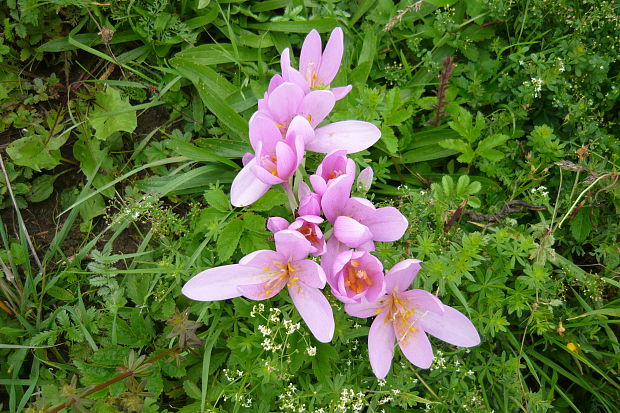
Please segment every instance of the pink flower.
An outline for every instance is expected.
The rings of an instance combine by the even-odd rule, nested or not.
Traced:
[[[307,119],[313,128],[319,125],[331,111],[335,104],[335,98],[332,92],[327,90],[320,90],[312,91],[306,94],[300,86],[294,83],[288,82],[283,82],[272,90],[265,93],[265,97],[257,102],[259,111],[273,119],[284,135],[293,118],[298,115]]]
[[[350,248],[358,248],[368,251],[374,250],[374,241],[389,242],[398,240],[403,236],[408,226],[407,219],[394,207],[375,208],[371,202],[365,199],[356,197],[350,198],[350,193],[353,182],[353,176],[344,175],[334,180],[327,188],[321,199],[322,210],[327,220],[333,224],[333,236]]]
[[[346,304],[345,309],[347,313],[353,316],[364,318],[376,315],[369,332],[368,344],[371,367],[376,376],[381,379],[386,376],[390,368],[394,350],[394,342],[397,342],[406,358],[413,364],[422,368],[429,368],[433,359],[432,347],[426,333],[430,334],[455,346],[472,347],[480,344],[480,338],[474,326],[466,316],[453,308],[443,304],[437,297],[423,290],[416,289],[407,290],[420,268],[419,260],[409,259],[396,264],[385,276],[385,294],[374,302],[365,301],[361,303]]]
[[[326,250],[326,243],[322,232],[319,226],[324,220],[318,216],[308,215],[298,217],[291,225],[286,219],[279,217],[270,217],[267,222],[267,227],[271,232],[276,233],[286,229],[296,231],[303,235],[310,243],[311,247],[309,252],[316,257],[324,254]]]
[[[318,167],[315,174],[309,177],[313,187],[313,189],[321,196],[326,190],[330,182],[342,175],[347,174],[353,176],[355,175],[356,168],[353,160],[346,157],[346,150],[337,150],[331,152],[326,156]]]
[[[255,300],[263,300],[274,296],[287,286],[292,300],[303,319],[317,339],[322,342],[330,342],[334,332],[334,320],[331,306],[320,290],[326,285],[325,274],[318,264],[306,258],[311,248],[310,242],[298,231],[284,230],[275,234],[276,251],[266,250],[255,251],[241,259],[239,264],[222,266],[203,271],[192,278],[183,287],[183,294],[192,299],[200,301],[217,301],[242,296]]]
[[[374,301],[382,294],[384,281],[383,267],[380,261],[375,257],[366,252],[349,250],[341,253],[336,257],[332,270],[333,276],[328,277],[328,282],[332,288],[332,292],[336,298],[345,303],[360,303],[363,297],[370,302]]]
[[[314,131],[308,121],[303,117],[297,116],[291,121],[284,138],[275,122],[269,118],[257,112],[250,120],[249,128],[250,142],[257,155],[253,158],[249,155],[244,156],[245,165],[233,181],[231,189],[231,201],[234,206],[246,206],[258,200],[271,186],[287,182],[302,162],[304,155],[304,141],[313,139]]]
[[[299,67],[299,71],[292,68],[290,62],[290,53],[288,49],[283,50],[281,60],[282,76],[285,81],[291,81],[297,83],[307,91],[319,89],[329,89],[330,85],[337,73],[340,67],[344,50],[343,39],[343,32],[341,28],[337,27],[332,32],[324,50],[323,49],[320,35],[316,30],[312,30],[306,37],[302,46]],[[334,88],[332,90],[337,100],[341,99],[346,96],[351,89],[351,85]]]
[[[321,216],[321,208],[320,206],[321,196],[311,191],[309,187],[306,183],[302,181],[299,186],[298,192],[299,206],[297,210],[297,215],[301,216],[308,215]]]

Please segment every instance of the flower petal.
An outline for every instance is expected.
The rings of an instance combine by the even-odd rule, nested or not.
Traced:
[[[324,288],[326,283],[325,273],[318,263],[311,260],[302,260],[294,263],[293,266],[296,271],[290,275],[293,277],[298,277],[302,282],[310,287],[317,288]]]
[[[267,192],[272,185],[264,183],[253,173],[253,169],[256,164],[256,157],[248,162],[248,164],[242,168],[233,181],[231,189],[231,204],[237,207],[241,207],[249,205],[258,200],[261,196]]]
[[[324,85],[329,85],[336,75],[341,65],[344,48],[343,41],[343,32],[340,27],[336,27],[332,32],[324,50],[321,60],[317,78]]]
[[[335,326],[332,308],[327,300],[320,290],[306,285],[302,282],[300,282],[289,287],[289,293],[293,302],[301,316],[315,337],[321,342],[328,343],[333,337]]]
[[[259,250],[251,253],[247,255],[240,260],[239,264],[246,266],[255,267],[264,271],[269,271],[276,264],[286,259],[282,255],[275,251],[271,250]],[[254,283],[259,283],[265,279],[260,279]]]
[[[253,267],[236,264],[212,268],[201,272],[189,280],[183,287],[182,291],[184,295],[191,299],[201,301],[212,301],[223,300],[240,296],[241,294],[237,287],[244,284],[252,284],[260,281],[261,270]]]
[[[359,152],[368,148],[378,141],[381,135],[380,130],[373,124],[366,122],[354,120],[343,121],[335,122],[319,128],[315,130],[316,138],[307,144],[306,150],[322,153],[328,153],[334,150],[343,149],[347,150],[347,153],[354,153]]]
[[[286,143],[282,142],[278,142],[276,146],[276,154],[277,162],[276,160],[277,173],[278,179],[287,180],[294,173],[298,166],[297,159],[297,155],[293,151]]]
[[[419,318],[419,322],[424,330],[430,334],[444,341],[457,346],[466,347],[472,347],[480,344],[480,338],[478,333],[472,322],[463,314],[450,306],[444,305],[444,310],[443,314],[439,314],[429,311]]]
[[[296,231],[288,230],[278,231],[274,236],[276,247],[276,251],[281,254],[290,262],[296,262],[305,259],[311,249],[311,244],[303,235]]]
[[[284,81],[281,75],[277,74],[275,74],[270,80],[267,93],[272,93],[277,87],[283,83],[284,83]],[[290,66],[290,61],[289,64]]]
[[[288,228],[289,224],[289,222],[285,219],[281,217],[270,217],[267,222],[267,229],[273,233],[275,233]]]
[[[303,43],[300,56],[299,71],[306,80],[310,83],[314,74],[317,72],[321,63],[322,47],[321,37],[317,31],[313,29],[306,37]]]
[[[335,97],[336,101],[337,101],[345,97],[352,89],[352,85],[347,85],[347,86],[332,88],[331,90]]]
[[[287,143],[292,145],[291,136],[302,137],[304,143],[314,140],[315,134],[314,130],[312,126],[306,118],[298,115],[294,117],[289,126],[287,131],[286,138]],[[303,153],[303,146],[301,150]]]
[[[270,154],[274,152],[276,143],[281,140],[282,135],[275,122],[267,114],[260,112],[256,112],[251,118],[249,122],[249,133],[250,143],[256,154],[259,156],[263,154]]]
[[[304,97],[299,107],[298,113],[307,119],[308,119],[313,128],[314,128],[320,124],[332,110],[336,101],[334,94],[330,91],[326,90],[317,90],[309,93]]]
[[[343,208],[349,198],[352,187],[354,181],[354,177],[350,175],[341,175],[341,176],[330,181],[330,184],[325,191],[321,199],[321,207],[326,218],[332,224],[340,214]]]
[[[373,235],[367,227],[356,220],[347,216],[340,216],[335,220],[333,228],[334,230],[333,234],[339,241],[351,248],[356,248],[368,241],[373,239]]]
[[[284,280],[272,286],[268,285],[264,282],[259,284],[246,285],[242,285],[238,286],[238,289],[243,296],[250,299],[255,300],[263,300],[271,298],[278,294],[283,288],[286,285]]]
[[[333,277],[334,271],[333,269],[336,259],[339,255],[341,253],[349,249],[346,246],[337,240],[335,236],[331,236],[327,242],[326,247],[326,252],[322,255],[321,260],[321,265],[326,275],[326,277],[331,286],[334,281]]]
[[[378,314],[382,311],[380,304],[379,299],[372,302],[368,301],[364,296],[360,303],[345,304],[345,312],[350,315],[355,317],[362,318],[366,318],[374,316]]]
[[[445,307],[436,296],[427,291],[419,289],[415,289],[402,292],[398,294],[398,298],[403,301],[405,301],[415,310],[414,313],[419,320],[429,311],[440,315],[444,313]]]
[[[390,292],[396,290],[401,292],[407,290],[415,278],[421,267],[420,266],[421,261],[416,259],[407,259],[398,263],[391,268],[386,275],[385,280],[386,291]]]
[[[396,337],[400,347],[404,355],[412,364],[425,369],[430,367],[434,358],[431,344],[423,329],[414,327],[413,330],[409,330],[405,337]],[[396,328],[397,334],[399,334],[399,330]]]
[[[387,311],[381,313],[376,317],[371,326],[368,337],[368,342],[369,358],[372,369],[377,378],[382,379],[386,377],[390,369],[393,357],[395,336],[392,322],[386,319]]]
[[[367,225],[373,234],[373,238],[375,241],[390,242],[400,239],[404,234],[408,226],[408,221],[399,210],[393,207],[384,207],[378,209],[371,215],[363,221],[365,225]]]
[[[287,125],[297,112],[300,105],[304,97],[304,91],[296,84],[289,82],[285,82],[280,85],[269,95],[268,104],[271,113],[278,124],[283,125]]]

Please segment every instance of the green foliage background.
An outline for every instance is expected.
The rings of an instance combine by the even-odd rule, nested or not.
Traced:
[[[97,2],[74,0],[9,0],[0,6],[0,145],[2,160],[0,235],[0,412],[46,412],[73,399],[62,411],[127,412],[222,412],[255,411],[369,412],[436,411],[615,412],[620,398],[618,324],[620,301],[618,94],[619,4],[608,0],[441,0],[392,2],[387,0],[285,1],[148,0]],[[336,333],[332,344],[316,343],[285,294],[262,304],[241,298],[213,303],[191,302],[180,294],[181,285],[202,269],[232,263],[251,251],[273,247],[265,225],[267,216],[288,216],[286,196],[276,188],[249,208],[233,209],[226,194],[247,149],[247,123],[271,76],[279,71],[279,53],[288,46],[297,57],[304,37],[313,27],[325,36],[337,25],[345,30],[345,57],[335,85],[353,84],[353,91],[337,105],[329,120],[358,119],[376,123],[383,137],[375,147],[353,156],[360,169],[371,165],[376,179],[368,196],[377,204],[398,206],[411,225],[400,242],[380,245],[376,253],[386,268],[407,257],[425,260],[414,287],[427,289],[469,316],[481,334],[483,344],[467,351],[433,340],[437,358],[430,370],[415,369],[398,351],[388,378],[381,382],[372,375],[367,357],[368,321],[346,316],[335,299]],[[321,158],[309,157],[306,170],[312,171]],[[520,208],[506,208],[509,201],[521,201]],[[33,222],[45,228],[34,233]]]

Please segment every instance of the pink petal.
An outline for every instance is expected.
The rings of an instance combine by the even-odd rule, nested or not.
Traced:
[[[304,96],[304,91],[294,83],[286,82],[276,88],[270,95],[268,101],[268,105],[271,113],[278,124],[283,125],[287,125],[297,112]]]
[[[275,74],[271,79],[269,83],[268,89],[268,93],[270,93],[274,91],[277,87],[283,83],[284,83],[284,81],[281,75],[277,74]],[[290,61],[289,64],[290,66]]]
[[[243,296],[250,299],[255,300],[263,300],[271,298],[278,294],[283,288],[287,284],[283,281],[272,286],[268,286],[265,282],[258,284],[246,285],[242,285],[237,288]]]
[[[284,180],[279,177],[258,164],[254,164],[252,168],[252,172],[262,183],[270,185],[270,186],[282,183]]]
[[[408,221],[399,211],[399,210],[393,207],[384,207],[378,209],[369,217],[362,222],[369,227],[373,235],[373,239],[376,241],[387,242],[395,241],[401,238],[404,234],[408,226]]]
[[[270,217],[267,222],[267,229],[272,232],[275,233],[282,230],[287,229],[289,225],[289,222],[285,219],[281,217]]]
[[[357,183],[358,189],[366,193],[370,188],[372,184],[374,173],[372,167],[369,166],[360,172],[357,178]]]
[[[387,311],[383,311],[376,317],[371,326],[368,337],[368,347],[370,363],[373,371],[377,378],[382,379],[386,377],[390,369],[393,357],[395,336],[392,322],[386,319]]]
[[[264,154],[270,154],[274,152],[275,144],[280,141],[282,135],[274,120],[267,115],[261,112],[256,112],[251,118],[249,122],[249,136],[251,145],[257,155],[260,156],[260,151]]]
[[[294,262],[304,260],[307,256],[311,248],[310,242],[301,234],[299,232],[290,230],[278,231],[274,236],[276,247],[276,251],[284,256],[288,262]]]
[[[326,219],[332,224],[341,213],[345,204],[349,198],[354,179],[354,177],[350,175],[341,175],[341,176],[331,181],[321,199],[321,206]]]
[[[333,276],[334,272],[333,269],[336,259],[340,254],[348,249],[345,245],[339,242],[333,235],[327,242],[326,247],[326,252],[322,255],[321,260],[321,265],[326,275],[326,277],[331,286],[334,282]]]
[[[308,195],[310,195],[312,192],[309,186],[303,181],[301,181],[299,185],[298,192],[298,199],[301,199]]]
[[[453,345],[464,347],[472,347],[480,344],[480,338],[476,329],[470,320],[463,314],[457,310],[444,304],[443,306],[444,310],[443,314],[439,314],[429,311],[420,316],[419,322],[424,330],[430,334],[440,339]]]
[[[311,260],[301,260],[292,264],[295,270],[296,271],[290,275],[293,277],[297,277],[305,284],[313,288],[324,288],[326,281],[325,273],[318,263]]]
[[[415,278],[421,267],[420,266],[421,261],[414,259],[407,259],[398,263],[391,268],[386,275],[385,280],[386,291],[390,292],[395,290],[401,292],[407,290]]]
[[[381,304],[378,300],[371,302],[364,298],[363,297],[360,303],[346,304],[345,309],[346,313],[352,316],[360,318],[366,318],[371,317],[377,315],[381,312]]]
[[[329,85],[336,75],[340,67],[344,50],[343,39],[343,33],[341,28],[338,27],[333,30],[327,43],[321,59],[318,75],[318,80],[324,85]]]
[[[309,93],[304,97],[299,107],[298,113],[307,119],[314,128],[321,123],[332,110],[336,100],[332,92],[325,90],[317,90]]]
[[[295,116],[289,125],[286,137],[288,143],[289,137],[294,133],[296,137],[302,136],[304,144],[307,142],[314,140],[315,134],[313,127],[310,124],[307,119],[302,116]]]
[[[317,340],[325,343],[331,341],[334,333],[335,326],[332,309],[329,303],[320,290],[306,285],[300,282],[289,287],[289,293],[293,302],[301,316]]]
[[[184,295],[191,299],[201,301],[212,301],[223,300],[240,296],[241,294],[237,287],[244,284],[252,284],[260,281],[261,270],[253,267],[236,264],[237,265],[227,265],[209,269],[201,272],[189,280],[183,287],[182,291]]]
[[[415,309],[415,314],[417,318],[422,318],[426,312],[432,312],[440,315],[444,313],[445,307],[437,297],[429,292],[419,289],[414,289],[399,293],[397,296],[399,300],[406,301],[410,307]]]
[[[252,171],[256,163],[256,159],[252,159],[248,163],[237,175],[233,181],[231,188],[231,204],[237,207],[241,207],[249,205],[256,201],[264,194],[268,191],[271,185],[265,183],[258,178]]]
[[[342,213],[346,215],[354,218],[360,222],[365,223],[368,219],[370,217],[374,216],[376,209],[372,203],[368,200],[364,198],[357,197],[353,197],[347,200]]]
[[[310,151],[322,153],[328,153],[334,150],[343,149],[347,150],[347,153],[354,153],[359,152],[368,148],[378,141],[381,135],[380,130],[373,124],[366,122],[354,120],[350,120],[332,123],[315,130],[316,136],[314,140],[307,144],[306,149]]]
[[[277,168],[277,174],[280,179],[287,180],[294,173],[298,166],[296,154],[293,151],[286,143],[282,142],[278,142],[276,146],[276,154],[277,160],[276,164]]]
[[[333,234],[339,241],[351,248],[356,248],[368,241],[373,239],[373,235],[367,227],[356,220],[347,216],[339,216],[335,221],[333,228],[334,230]]]
[[[319,194],[323,194],[325,191],[327,187],[327,185],[324,179],[319,175],[311,175],[310,177],[310,181],[315,192]]]
[[[413,364],[421,368],[429,368],[431,365],[434,357],[431,344],[424,331],[420,328],[414,327],[413,330],[409,330],[405,337],[396,337],[398,343],[405,357]]]
[[[310,83],[311,83],[313,75],[317,72],[321,63],[322,45],[321,39],[319,34],[316,30],[312,30],[306,37],[302,46],[300,58],[299,71],[304,78]]]
[[[250,161],[255,158],[255,155],[251,153],[246,153],[242,158],[242,163],[245,167],[249,162]]]
[[[335,97],[336,101],[337,101],[343,98],[352,90],[352,86],[351,85],[347,85],[347,86],[332,88],[331,90]]]
[[[271,267],[274,267],[278,263],[285,261],[285,259],[282,255],[275,251],[269,250],[259,250],[251,253],[242,258],[239,263],[242,265],[247,266],[255,267],[264,271],[275,270]],[[265,279],[261,279],[255,282],[257,283]]]

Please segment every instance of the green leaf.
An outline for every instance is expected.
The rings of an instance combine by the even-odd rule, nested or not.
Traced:
[[[67,290],[56,286],[51,286],[53,287],[48,288],[46,292],[46,293],[55,298],[61,301],[73,301],[75,298],[73,294]]]
[[[225,194],[221,188],[215,188],[209,190],[205,192],[204,197],[210,206],[214,208],[219,211],[225,212],[229,211],[231,206],[229,198],[227,194]]]
[[[66,141],[69,136],[68,132],[53,138],[33,134],[17,140],[11,143],[6,149],[6,151],[16,165],[26,166],[38,171],[42,169],[51,169],[60,164],[61,155],[59,149]]]
[[[251,205],[251,209],[255,211],[268,211],[277,206],[285,205],[288,202],[286,194],[284,192],[272,189],[266,193],[257,201]]]
[[[492,148],[494,148],[506,142],[510,138],[506,135],[500,134],[495,134],[488,137],[479,142],[477,149],[478,151],[482,150],[486,150]]]
[[[573,235],[576,241],[581,242],[585,241],[592,229],[590,218],[590,207],[582,207],[579,212],[570,222],[570,228]]]
[[[381,140],[385,145],[387,149],[390,154],[395,154],[398,150],[398,139],[395,135],[393,129],[387,126],[383,126],[381,129]]]
[[[220,259],[223,262],[230,258],[236,249],[243,231],[243,223],[240,219],[234,218],[223,228],[217,240],[217,252]]]
[[[59,174],[55,175],[43,175],[36,178],[32,181],[32,187],[30,192],[26,195],[26,199],[30,202],[40,202],[48,198],[52,193],[54,189],[54,181],[58,178]]]
[[[96,95],[96,105],[89,115],[89,122],[95,130],[95,136],[97,139],[104,140],[114,133],[120,131],[133,132],[137,125],[137,118],[135,110],[127,98],[121,98],[119,90],[108,86],[105,91],[99,91]]]

